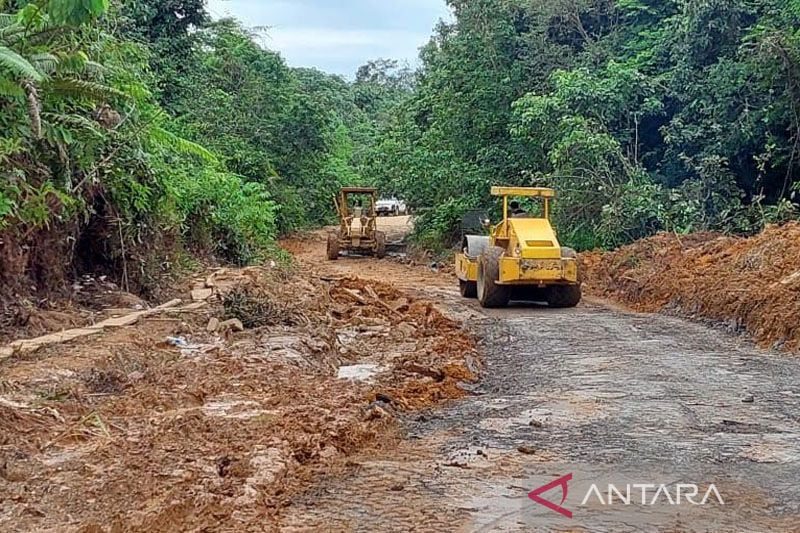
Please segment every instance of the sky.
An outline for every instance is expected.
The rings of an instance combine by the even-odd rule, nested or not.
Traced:
[[[291,67],[314,67],[327,72],[353,78],[357,69],[371,59],[382,58],[398,59],[416,65],[419,48],[427,43],[438,20],[451,18],[450,11],[443,0],[208,0],[209,11],[216,18],[232,16],[238,19],[247,27],[267,27],[263,41],[264,46],[281,53]]]

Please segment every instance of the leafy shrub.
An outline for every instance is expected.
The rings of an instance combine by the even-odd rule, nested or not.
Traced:
[[[449,201],[433,209],[423,212],[418,218],[415,223],[416,230],[413,237],[415,244],[424,248],[435,251],[439,251],[457,241],[460,236],[460,223],[463,216],[471,207],[464,198],[457,198]]]
[[[275,223],[277,208],[265,185],[254,183],[243,183],[240,178],[232,174],[207,168],[197,167],[191,171],[173,175],[168,186],[174,196],[184,233],[188,235],[189,246],[209,248],[227,260],[240,264],[248,264],[263,258],[263,253],[273,245],[277,230]],[[198,223],[201,228],[193,228]]]

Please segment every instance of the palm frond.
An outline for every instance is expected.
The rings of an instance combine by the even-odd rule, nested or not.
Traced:
[[[85,62],[84,67],[84,72],[87,74],[96,78],[102,79],[108,70],[105,66],[97,62],[89,60]]]
[[[0,45],[0,67],[3,67],[14,75],[23,78],[30,79],[37,82],[41,82],[45,77],[27,60],[10,48]]]
[[[1,39],[7,42],[12,38],[24,33],[25,29],[24,25],[18,23],[14,17],[3,18],[3,15],[0,15],[0,39]]]
[[[21,85],[26,95],[28,102],[28,111],[31,123],[32,132],[38,140],[42,137],[41,103],[37,86],[29,80],[23,80]]]
[[[102,101],[106,101],[116,98],[129,98],[126,94],[114,88],[99,83],[83,80],[71,78],[59,78],[48,81],[46,85],[49,90],[63,95]]]
[[[193,155],[209,163],[217,163],[218,161],[215,155],[202,146],[198,144],[178,136],[159,126],[152,126],[149,130],[151,141],[167,147],[176,152],[189,155]]]
[[[17,16],[13,14],[0,13],[0,29],[7,28],[5,27],[11,26],[17,23]]]
[[[22,151],[23,147],[22,139],[12,139],[0,138],[0,162],[7,162],[8,158]]]
[[[75,130],[84,130],[98,137],[103,137],[104,133],[98,128],[98,124],[94,121],[82,116],[74,114],[69,114],[51,113],[42,113],[42,119],[47,122],[53,124],[57,124],[62,126],[66,126]]]
[[[30,56],[28,60],[33,65],[41,72],[50,75],[55,72],[59,61],[57,57],[49,53],[42,53]]]
[[[54,37],[58,36],[59,34],[68,32],[68,28],[64,26],[57,26],[47,22],[44,26],[34,31],[26,30],[25,38],[28,45],[44,45],[52,41]]]
[[[0,98],[17,98],[26,96],[23,90],[18,84],[11,80],[0,78]]]

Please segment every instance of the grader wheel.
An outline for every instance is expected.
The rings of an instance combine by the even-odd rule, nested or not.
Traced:
[[[375,237],[376,245],[375,250],[375,254],[377,258],[381,259],[385,258],[386,254],[386,237],[385,233],[381,232],[376,232]]]
[[[337,234],[331,233],[328,235],[327,248],[327,259],[333,261],[339,259],[339,238]]]

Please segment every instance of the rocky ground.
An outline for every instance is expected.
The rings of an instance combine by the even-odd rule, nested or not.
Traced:
[[[266,268],[214,271],[198,276],[190,286],[196,303],[141,316],[136,323],[95,331],[70,342],[45,345],[34,351],[16,351],[0,360],[0,531],[267,531],[277,529],[284,508],[319,476],[346,469],[350,455],[367,450],[377,454],[399,442],[398,418],[464,396],[481,369],[473,338],[458,321],[445,316],[431,301],[406,293],[383,281],[321,272],[309,264],[292,273]]]
[[[800,531],[797,481],[800,477],[800,361],[787,352],[770,352],[719,328],[664,315],[633,312],[591,297],[575,310],[552,310],[532,304],[515,304],[511,309],[485,312],[474,302],[460,299],[453,276],[404,261],[348,258],[326,263],[322,234],[313,234],[283,243],[298,259],[300,276],[279,278],[267,270],[229,271],[216,275],[210,304],[193,312],[151,316],[135,325],[0,362],[0,531],[688,531]],[[594,483],[605,493],[608,483],[666,485],[695,484],[703,493],[713,484],[726,504],[671,505],[663,495],[654,505],[605,505],[583,497]],[[573,514],[570,519],[530,500],[527,493],[571,473],[565,500],[557,487],[543,496]],[[214,318],[242,320],[245,331],[208,329]],[[406,232],[407,218],[381,219],[386,231],[397,237]]]

